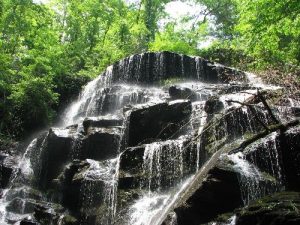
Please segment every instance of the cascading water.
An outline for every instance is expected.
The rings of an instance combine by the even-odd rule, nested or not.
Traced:
[[[266,193],[265,187],[261,185],[262,180],[263,182],[263,177],[261,173],[254,165],[249,163],[245,158],[242,153],[236,153],[238,154],[229,155],[229,158],[234,164],[233,168],[236,169],[239,174],[239,178],[241,193],[242,199],[244,203],[244,205],[247,205],[251,200],[259,198],[265,195]]]
[[[257,93],[257,87],[243,85],[247,80],[244,73],[210,62],[198,57],[189,57],[166,52],[161,53],[146,53],[129,57],[111,66],[100,76],[86,85],[78,99],[66,111],[63,120],[65,128],[51,128],[47,134],[33,140],[26,150],[11,176],[10,185],[3,191],[0,210],[2,223],[12,224],[26,217],[32,217],[33,213],[38,220],[40,214],[49,216],[48,224],[64,224],[70,215],[80,224],[103,224],[160,225],[193,182],[197,174],[206,170],[203,165],[216,151],[239,138],[244,138],[245,134],[252,134],[263,129],[255,120],[252,110],[242,104],[250,102]],[[234,163],[234,167],[240,174],[240,184],[245,205],[253,199],[264,195],[269,190],[262,190],[263,171],[268,173],[278,181],[276,187],[282,186],[282,175],[280,155],[276,147],[276,135],[272,134],[259,144],[249,146],[243,152],[224,156]],[[8,205],[12,202],[5,196],[12,196],[17,187],[13,183],[19,183],[46,194],[39,198],[32,193],[24,198],[21,218],[9,219]],[[251,149],[269,149],[265,164],[258,160],[258,156],[251,153]],[[269,124],[269,119],[263,108],[257,107],[256,112],[264,123]],[[47,206],[53,204],[63,206],[61,210],[48,210]],[[211,126],[205,126],[215,118],[222,118]],[[171,224],[176,224],[176,214],[172,214]],[[174,78],[182,81],[168,85]],[[250,75],[250,85],[254,84],[254,78]],[[36,207],[28,207],[28,201]],[[240,81],[233,86],[228,83]],[[132,133],[143,138],[132,137]],[[139,132],[141,126],[144,130]]]

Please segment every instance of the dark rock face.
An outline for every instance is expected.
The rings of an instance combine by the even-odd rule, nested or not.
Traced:
[[[85,133],[89,133],[89,129],[92,128],[104,128],[117,126],[121,126],[123,122],[123,120],[121,119],[110,118],[110,119],[103,118],[95,119],[88,119],[88,118],[83,121],[83,125]]]
[[[191,103],[188,101],[181,101],[177,102],[165,103],[160,103],[152,106],[139,108],[135,109],[131,112],[129,120],[128,137],[128,146],[135,146],[143,142],[147,144],[147,141],[155,139],[160,140],[165,140],[169,138],[175,138],[179,136],[179,132],[181,128],[186,122],[191,113]]]
[[[294,116],[299,117],[300,117],[300,107],[292,107],[292,111],[294,115]]]
[[[160,188],[165,189],[173,185],[178,183],[185,177],[195,172],[196,168],[197,161],[196,150],[194,145],[190,144],[190,138],[188,138],[182,143],[181,150],[179,150],[178,143],[172,143],[171,141],[163,142],[156,142],[159,149],[159,155],[156,155],[152,166],[155,167],[158,160],[166,163],[160,164],[159,176],[162,178],[159,180]],[[143,169],[144,157],[145,157],[146,145],[142,145],[140,146],[126,149],[123,153],[121,157],[120,164],[119,185],[119,189],[123,189],[125,190],[133,188],[145,188],[145,180],[147,180],[149,176]],[[154,191],[157,187],[156,181],[158,174],[155,175],[155,169],[153,169],[152,174],[150,189]],[[176,166],[172,165],[172,162],[176,164]],[[179,171],[178,167],[183,168]],[[175,153],[181,151],[181,154]]]
[[[32,200],[28,199],[27,199],[16,198],[12,200],[6,208],[8,211],[21,214],[23,213],[24,214],[31,213],[33,212],[36,205],[36,202]]]
[[[240,210],[240,211],[237,215],[236,225],[258,225],[265,224],[288,225],[295,225],[300,224],[300,193],[296,192],[284,192],[282,193],[278,193],[271,196],[268,196],[259,200]]]
[[[34,217],[43,224],[57,224],[59,220],[60,214],[61,213],[63,213],[63,208],[58,206],[45,204],[38,204],[35,206],[34,213]]]
[[[285,179],[288,189],[293,190],[300,191],[300,138],[299,127],[297,128],[291,129],[283,134],[279,137],[279,141],[281,148],[282,156],[283,168],[285,172]]]
[[[51,128],[47,137],[47,144],[44,150],[41,154],[42,162],[42,167],[40,171],[41,176],[40,177],[40,184],[43,188],[48,187],[51,183],[52,179],[56,178],[62,170],[67,160],[72,149],[72,145],[73,141],[72,137],[63,133],[68,132],[68,130],[63,131],[59,130],[53,130]]]
[[[104,160],[110,158],[116,157],[119,152],[120,138],[120,130],[117,128],[104,128],[102,129],[97,129],[95,130],[85,137],[82,140],[81,158],[84,159],[88,158],[91,159],[100,160]]]
[[[169,88],[169,94],[172,100],[173,99],[188,99],[192,101],[197,100],[197,93],[190,89],[185,87],[181,87],[174,85]]]
[[[63,195],[63,204],[69,208],[70,209],[74,211],[78,210],[78,206],[80,205],[80,190],[83,180],[83,176],[79,174],[81,174],[88,169],[89,165],[89,163],[85,161],[82,161],[76,160],[68,166],[65,169],[62,175],[60,176],[61,188]]]
[[[63,205],[67,207],[71,212],[79,218],[83,218],[87,224],[96,224],[97,218],[102,216],[102,214],[99,214],[99,210],[103,208],[103,212],[100,213],[105,213],[104,204],[105,206],[105,199],[104,192],[107,188],[104,181],[98,178],[90,177],[86,175],[88,171],[93,170],[92,166],[90,161],[83,161],[75,160],[70,164],[66,167],[65,171],[61,174],[59,178],[60,182],[60,188],[62,192],[62,198]]]
[[[41,224],[31,219],[23,219],[20,223],[20,225],[39,225]]]
[[[210,171],[206,179],[201,187],[195,191],[191,197],[181,206],[174,210],[177,215],[177,224],[180,225],[196,225],[209,222],[219,214],[229,212],[243,204],[240,193],[240,188],[237,174],[228,167],[224,167],[223,165],[219,164]]]
[[[265,125],[271,125],[272,121],[269,117],[265,112],[260,110],[252,111],[247,107],[245,111],[241,108],[233,107],[221,114],[225,115],[215,114],[211,114],[211,116],[208,116],[208,121],[201,136],[200,144],[201,146],[201,158],[206,159],[213,153],[221,147],[228,143],[241,137],[246,134],[254,134],[263,130],[264,128],[258,121],[255,117],[257,117],[261,120],[264,120]],[[213,100],[212,105],[215,104]]]
[[[6,154],[2,154],[1,152],[0,157],[0,188],[6,188],[10,180],[12,174],[15,169],[18,169],[16,168],[17,164],[17,159]]]
[[[246,78],[244,73],[209,61],[198,57],[191,57],[169,52],[156,53],[148,52],[126,58],[118,62],[113,65],[112,75],[114,81],[123,81],[142,84],[151,84],[156,83],[161,80],[169,79],[174,77],[178,78],[193,79],[215,83],[222,82],[226,83],[232,81],[239,79],[242,80]]]
[[[210,98],[210,99],[206,101],[204,109],[206,113],[211,114],[218,113],[222,110],[224,109],[224,105],[223,102],[222,102],[217,98]]]

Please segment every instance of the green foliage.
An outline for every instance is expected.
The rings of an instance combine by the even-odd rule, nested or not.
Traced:
[[[233,67],[237,67],[243,70],[245,70],[249,69],[254,62],[254,58],[245,53],[244,49],[240,48],[237,46],[233,46],[230,41],[216,41],[208,47],[199,50],[199,54],[204,58],[221,63],[221,64]]]
[[[44,78],[35,77],[30,79],[25,79],[18,83],[12,86],[12,93],[8,98],[11,102],[13,111],[15,112],[14,118],[21,120],[20,129],[24,128],[26,130],[44,126],[52,119],[55,114],[54,110],[51,107],[57,104],[58,98],[58,94],[53,92],[53,86],[49,85],[52,82]]]
[[[219,1],[213,0],[194,0],[202,4],[206,7],[206,12],[215,19],[215,29],[216,33],[212,33],[217,36],[220,44],[214,45],[206,52],[219,49],[221,55],[226,50],[229,64],[233,63],[230,54],[236,55],[236,49],[244,55],[248,55],[251,60],[245,62],[243,56],[240,65],[244,63],[251,68],[260,69],[264,69],[271,66],[276,67],[295,67],[299,66],[300,60],[300,5],[298,0],[284,0],[280,1],[272,0],[223,0]]]
[[[116,0],[106,0],[102,1],[94,0],[53,0],[48,4],[37,4],[30,0],[2,0],[0,4],[0,114],[1,118],[0,127],[0,134],[12,136],[20,136],[29,131],[50,124],[55,116],[55,112],[71,101],[79,92],[82,86],[94,77],[98,75],[110,64],[131,54],[148,50],[148,41],[153,39],[158,28],[157,22],[163,14],[164,4],[169,1],[163,0],[149,1],[145,0],[129,5],[124,1]]]
[[[142,0],[129,4],[123,0],[51,0],[49,4],[37,4],[30,0],[1,0],[0,6],[0,135],[19,136],[40,126],[51,124],[57,110],[74,98],[86,82],[98,75],[110,64],[129,55],[149,50],[154,51],[166,50],[191,55],[200,55],[230,66],[236,66],[242,69],[263,69],[273,67],[290,72],[300,70],[300,6],[298,0],[255,0],[188,0],[194,2],[202,10],[200,15],[186,15],[176,22],[169,21],[163,28],[159,26],[159,20],[165,17],[164,7],[171,0]],[[206,40],[209,35],[215,36],[218,40],[208,48],[200,48],[202,42]],[[292,79],[294,83],[299,83],[299,77],[290,75],[286,82]]]
[[[166,27],[164,31],[156,34],[155,41],[151,42],[148,48],[152,51],[170,51],[184,54],[195,55],[196,53],[196,42],[194,41],[189,43],[187,32],[186,34],[185,31],[176,31],[175,28],[175,24],[173,23],[169,23]]]
[[[235,28],[239,35],[239,44],[242,44],[246,52],[247,52],[257,59],[257,62],[263,66],[270,64],[276,64],[280,63],[289,64],[294,64],[299,65],[300,59],[300,8],[299,1],[295,0],[284,0],[280,1],[272,0],[260,0],[256,1],[245,0],[241,1],[238,1],[239,19],[237,26]]]
[[[237,7],[236,0],[193,0],[196,2],[201,4],[204,8],[203,12],[202,12],[206,17],[210,16],[214,22],[215,28],[214,26],[213,35],[214,35],[221,38],[222,39],[232,39],[234,34],[233,30],[237,22],[238,16],[237,18],[238,12]]]

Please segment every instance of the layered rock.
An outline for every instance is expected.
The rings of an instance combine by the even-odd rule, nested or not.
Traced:
[[[134,146],[143,143],[148,143],[154,140],[165,140],[171,138],[176,138],[182,134],[181,130],[187,122],[192,110],[191,103],[188,101],[179,101],[181,100],[168,103],[165,102],[149,106],[148,105],[139,107],[132,110],[129,117],[128,138],[127,142],[128,146]]]

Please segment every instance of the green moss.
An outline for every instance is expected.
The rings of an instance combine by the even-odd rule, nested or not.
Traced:
[[[184,78],[180,78],[180,76],[174,76],[174,77],[163,80],[162,79],[159,83],[160,86],[168,86],[173,85],[180,82],[184,80]]]
[[[74,217],[70,215],[65,215],[63,219],[63,220],[62,224],[65,225],[74,225],[78,223],[77,219]]]
[[[222,223],[228,222],[228,221],[230,218],[231,217],[235,214],[231,212],[230,213],[226,213],[219,215],[218,216],[215,220],[215,221],[220,222],[224,222]]]
[[[242,209],[240,213],[242,215],[253,216],[272,212],[273,213],[280,216],[281,215],[286,215],[291,214],[296,215],[300,218],[300,193],[296,192],[281,192],[271,195],[267,196],[256,201],[251,203],[248,207]]]

